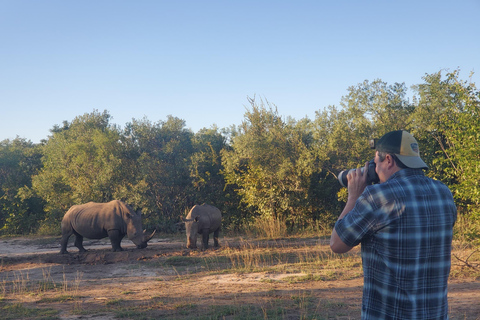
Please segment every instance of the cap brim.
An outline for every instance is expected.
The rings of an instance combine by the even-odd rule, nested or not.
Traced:
[[[428,167],[424,161],[419,157],[415,156],[405,156],[397,154],[395,154],[402,163],[406,166],[410,168],[421,169],[428,169]]]

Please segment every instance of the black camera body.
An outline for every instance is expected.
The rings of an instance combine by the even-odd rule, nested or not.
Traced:
[[[379,178],[375,170],[376,166],[374,159],[373,159],[369,161],[368,165],[367,180],[367,184],[374,184],[379,182]],[[347,174],[352,170],[357,170],[355,169],[348,169],[350,170],[345,170],[340,172],[338,176],[338,180],[343,187],[347,187],[348,185]],[[362,174],[364,171],[364,167],[362,167],[361,170]]]

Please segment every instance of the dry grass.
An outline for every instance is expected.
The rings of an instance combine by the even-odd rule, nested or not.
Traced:
[[[221,249],[205,251],[190,251],[183,255],[178,251],[150,260],[141,260],[122,266],[127,274],[134,274],[139,271],[157,272],[157,277],[138,278],[138,283],[128,281],[128,277],[120,277],[114,281],[109,278],[88,281],[78,269],[74,277],[68,276],[64,266],[63,276],[54,278],[51,267],[42,268],[41,278],[32,278],[28,270],[14,271],[0,281],[0,311],[9,316],[4,319],[60,319],[59,314],[96,316],[105,315],[105,319],[320,319],[357,319],[360,312],[362,269],[360,254],[357,248],[345,255],[333,254],[327,244],[327,238],[292,238],[253,240],[240,238],[225,240]],[[470,245],[456,240],[453,253],[452,279],[479,279],[480,252]],[[450,319],[476,319],[465,315],[465,311],[454,312]],[[118,266],[104,265],[105,273]]]

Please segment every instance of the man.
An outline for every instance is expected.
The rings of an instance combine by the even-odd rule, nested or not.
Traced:
[[[428,168],[419,155],[418,143],[410,133],[400,130],[387,133],[376,144],[375,164],[380,183],[366,186],[368,162],[362,174],[360,168],[348,174],[348,200],[332,232],[330,243],[332,251],[339,253],[345,253],[360,243],[364,273],[364,283],[362,309],[362,319],[423,319],[448,319],[447,284],[451,263],[451,249],[453,230],[457,212],[451,192],[443,183],[425,176],[422,170]]]

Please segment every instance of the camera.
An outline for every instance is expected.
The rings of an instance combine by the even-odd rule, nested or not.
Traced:
[[[375,170],[376,166],[374,159],[373,159],[369,161],[368,165],[367,180],[367,184],[375,184],[379,182],[379,178]],[[349,172],[357,169],[348,169],[350,170],[345,170],[340,172],[338,176],[338,180],[343,187],[347,187],[348,183],[347,176]],[[369,140],[369,145],[370,149],[376,149],[376,144],[377,146],[378,139],[373,139]],[[362,175],[364,171],[364,167],[361,168]]]
[[[379,182],[379,178],[375,170],[376,166],[374,160],[375,159],[373,159],[369,161],[368,165],[367,180],[367,184],[374,184]],[[338,176],[338,180],[343,187],[347,187],[348,183],[347,176],[349,172],[357,169],[348,169],[350,170],[345,170],[340,172]],[[364,167],[361,168],[362,175],[364,171]]]

